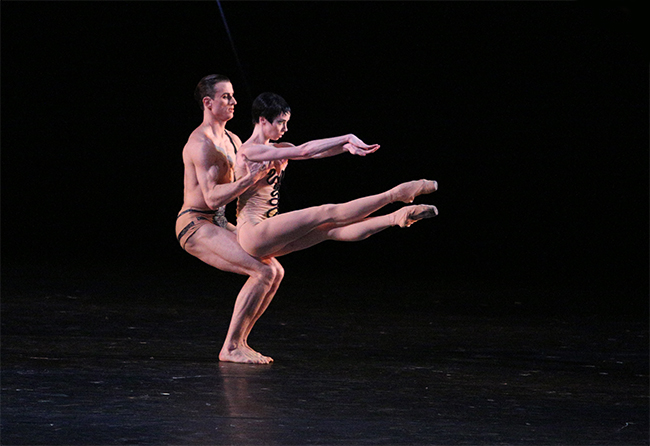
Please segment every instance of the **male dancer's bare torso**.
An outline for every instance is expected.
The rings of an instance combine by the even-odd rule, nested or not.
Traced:
[[[198,178],[197,168],[191,159],[199,155],[198,159],[208,159],[210,167],[206,175],[212,176],[217,184],[226,184],[234,181],[234,165],[237,149],[235,142],[229,132],[225,130],[226,143],[223,138],[220,139],[213,135],[209,127],[201,126],[191,134],[183,151],[183,159],[185,168],[184,183],[184,203],[177,217],[175,230],[178,241],[184,250],[189,239],[204,225],[215,225],[232,232],[236,228],[227,221],[225,205],[212,210],[206,202]]]
[[[211,135],[209,129],[205,126],[201,126],[192,133],[183,151],[184,171],[184,197],[182,209],[194,208],[199,209],[209,209],[197,177],[197,170],[191,159],[192,152],[199,152],[201,157],[206,157],[211,167],[208,171],[208,175],[213,176],[218,184],[226,184],[234,181],[234,166],[237,149],[230,132],[226,129],[224,138],[220,139],[215,135]]]

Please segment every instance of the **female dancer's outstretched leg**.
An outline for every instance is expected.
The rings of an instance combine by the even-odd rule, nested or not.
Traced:
[[[415,205],[404,207],[392,213],[385,215],[367,218],[361,221],[345,225],[326,224],[319,226],[303,237],[295,241],[288,244],[274,255],[278,257],[297,251],[305,249],[327,240],[352,242],[363,240],[383,230],[393,226],[407,227],[419,220],[436,216],[438,212],[435,206],[427,205]]]
[[[328,204],[285,213],[263,221],[255,225],[245,224],[238,228],[238,237],[240,245],[250,254],[260,258],[278,255],[289,244],[299,240],[321,225],[329,225],[333,228],[363,221],[367,216],[390,203],[399,201],[410,202],[418,195],[431,193],[437,190],[437,182],[427,180],[420,180],[403,183],[383,193],[362,198],[341,204]],[[387,227],[398,223],[392,223],[386,226],[388,220],[380,224]],[[391,221],[397,220],[393,217]]]

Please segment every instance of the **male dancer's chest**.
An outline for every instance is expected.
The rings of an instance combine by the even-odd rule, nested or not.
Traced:
[[[220,176],[220,183],[230,182],[234,181],[234,170],[236,155],[235,149],[231,142],[213,140],[214,148],[217,155],[217,163],[222,174]]]

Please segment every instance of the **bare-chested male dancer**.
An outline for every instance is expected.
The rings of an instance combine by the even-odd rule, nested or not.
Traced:
[[[271,165],[266,177],[261,179],[239,196],[237,208],[237,238],[243,249],[250,254],[263,259],[272,258],[310,247],[325,240],[352,241],[362,240],[392,226],[406,227],[417,221],[437,215],[437,209],[430,205],[419,205],[407,206],[387,215],[368,217],[372,213],[393,202],[412,202],[416,196],[437,191],[437,182],[426,180],[413,181],[401,184],[383,193],[361,198],[342,204],[329,204],[278,214],[279,185],[289,159],[294,160],[320,158],[348,152],[357,155],[365,155],[378,149],[378,145],[368,146],[353,135],[314,141],[297,146],[287,143],[270,143],[281,138],[286,131],[291,111],[284,99],[274,93],[262,93],[253,103],[253,121],[255,125],[252,136],[241,146],[236,158],[235,175],[242,175],[249,170],[254,170],[258,164]]]
[[[235,155],[242,141],[224,127],[233,116],[236,103],[232,84],[226,76],[210,75],[203,78],[196,87],[195,96],[203,111],[203,122],[190,136],[183,150],[184,174],[184,201],[176,223],[176,234],[180,244],[187,252],[219,270],[250,276],[236,298],[233,314],[225,341],[219,355],[219,360],[246,363],[270,363],[272,359],[262,355],[248,346],[247,339],[255,323],[268,306],[279,286],[284,274],[283,268],[276,259],[270,258],[260,260],[249,255],[240,246],[233,231],[235,227],[227,222],[225,215],[225,205],[234,200],[257,181],[267,171],[267,166],[259,164],[248,170],[242,170],[235,181],[233,171]]]

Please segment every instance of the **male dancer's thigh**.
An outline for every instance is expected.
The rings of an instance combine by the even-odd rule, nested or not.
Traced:
[[[243,250],[237,241],[236,235],[232,232],[215,225],[204,225],[188,240],[185,246],[186,251],[208,264],[223,271],[246,275],[250,275],[261,266],[261,261],[253,257]]]

